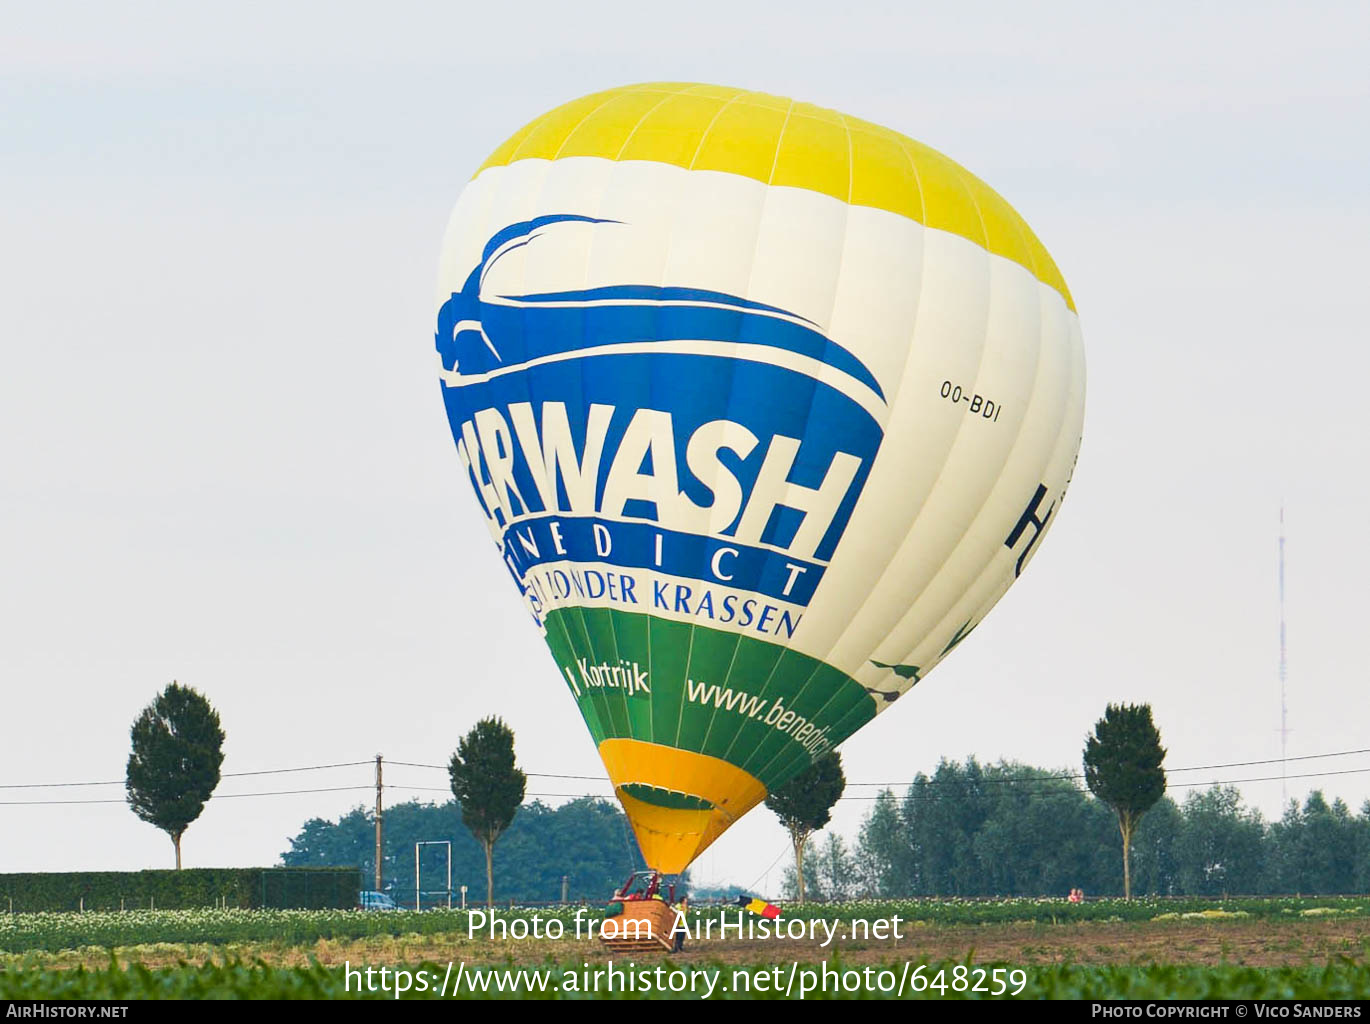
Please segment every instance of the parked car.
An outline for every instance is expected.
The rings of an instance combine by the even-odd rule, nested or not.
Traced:
[[[396,902],[386,893],[377,891],[360,891],[357,910],[399,910]]]

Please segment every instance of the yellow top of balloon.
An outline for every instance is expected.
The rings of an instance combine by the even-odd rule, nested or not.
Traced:
[[[521,160],[578,157],[650,161],[695,170],[712,170],[748,177],[771,185],[796,187],[825,194],[847,203],[890,211],[932,228],[956,234],[1029,269],[1037,279],[1058,291],[1073,311],[1072,297],[1053,259],[1019,214],[989,186],[937,151],[888,128],[813,105],[763,93],[706,84],[646,83],[598,92],[564,104],[530,122],[495,150],[480,170]]]

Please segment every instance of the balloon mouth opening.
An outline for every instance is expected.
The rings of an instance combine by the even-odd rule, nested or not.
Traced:
[[[616,738],[603,741],[599,748],[619,800],[632,827],[647,866],[666,874],[679,874],[741,816],[766,797],[766,788],[754,777],[723,759],[640,740]]]
[[[630,784],[616,787],[617,795],[636,837],[647,867],[665,874],[679,874],[732,824],[735,818],[702,798],[641,785]],[[649,790],[653,799],[644,800],[632,794]]]
[[[712,811],[716,809],[714,804],[703,797],[642,783],[627,783],[617,787],[617,791],[644,803],[670,809],[698,811]]]

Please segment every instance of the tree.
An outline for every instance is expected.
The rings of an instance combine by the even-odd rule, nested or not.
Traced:
[[[1170,797],[1164,797],[1144,816],[1135,834],[1130,864],[1133,889],[1145,895],[1174,895],[1185,892],[1181,879],[1182,867],[1181,856],[1193,850],[1181,840],[1186,821],[1185,813]],[[1090,801],[1105,816],[1108,812],[1096,801]],[[1107,864],[1111,870],[1116,866],[1110,857]]]
[[[828,832],[825,841],[814,853],[815,873],[822,898],[825,902],[836,902],[853,898],[857,881],[857,865],[843,839],[834,832]]]
[[[1353,882],[1353,891],[1364,892],[1370,889],[1370,799],[1362,805],[1360,813],[1355,820],[1355,861],[1357,866]]]
[[[973,757],[968,757],[964,765],[943,759],[930,779],[919,772],[905,796],[902,812],[905,833],[912,856],[912,876],[915,880],[914,894],[967,896],[984,895],[990,891],[974,848],[975,837],[984,825],[1000,786],[985,784],[985,768]]]
[[[1108,810],[1088,796],[1060,771],[1047,771],[1016,762],[1001,762],[983,767],[982,800],[987,811],[977,831],[971,836],[968,863],[976,866],[976,875],[967,878],[972,895],[1018,895],[1063,894],[1075,887],[1097,892],[1103,888],[1098,851],[1112,824]]]
[[[460,742],[448,765],[452,791],[458,804],[462,821],[484,848],[487,880],[487,907],[493,906],[493,846],[512,821],[525,795],[526,777],[515,765],[514,733],[501,719],[493,717],[481,720]]]
[[[1352,816],[1348,806],[1338,799],[1330,806],[1321,791],[1315,790],[1308,795],[1302,808],[1293,799],[1281,820],[1272,826],[1270,835],[1272,888],[1277,891],[1324,894],[1355,892],[1357,880],[1357,819]]]
[[[765,801],[766,806],[775,813],[790,835],[795,854],[795,871],[798,899],[802,903],[805,897],[804,851],[807,838],[830,821],[832,809],[845,788],[845,778],[842,770],[840,756],[835,750],[816,760],[792,779],[769,794]]]
[[[1174,841],[1180,887],[1185,894],[1211,896],[1254,894],[1262,888],[1265,871],[1265,824],[1259,812],[1244,807],[1236,787],[1215,785],[1206,791],[1191,791],[1183,802],[1183,820]]]
[[[1166,752],[1160,744],[1160,734],[1153,723],[1150,705],[1109,705],[1104,717],[1096,723],[1093,734],[1088,737],[1083,756],[1085,780],[1089,790],[1115,813],[1123,839],[1124,898],[1131,898],[1130,849],[1133,835],[1141,816],[1161,799],[1167,786],[1162,765]]]
[[[807,899],[817,899],[821,894],[821,886],[813,855],[815,844],[813,838],[808,838],[804,844],[804,854],[802,859],[804,875],[804,891]],[[781,883],[781,890],[786,899],[801,900],[796,865],[792,863],[784,868]]]
[[[219,782],[225,736],[217,713],[201,693],[173,682],[136,717],[131,729],[132,750],[126,768],[127,801],[137,816],[167,833],[174,844],[176,870],[181,868],[181,839],[189,824],[196,820]]]
[[[902,841],[898,803],[892,791],[884,788],[877,796],[874,805],[861,825],[856,856],[857,872],[866,895],[885,898],[908,895],[910,890],[906,867],[908,850]]]

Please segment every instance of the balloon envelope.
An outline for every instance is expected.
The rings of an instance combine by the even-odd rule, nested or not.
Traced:
[[[891,705],[967,637],[1022,571],[1056,517],[1078,453],[1084,406],[1084,355],[1073,301],[1052,259],[1017,213],[986,185],[940,154],[891,130],[788,99],[708,85],[646,84],[586,96],[536,119],[499,147],[465,188],[451,217],[442,252],[436,335],[443,395],[460,459],[497,546],[600,753],[650,867],[677,873],[752,806]]]

